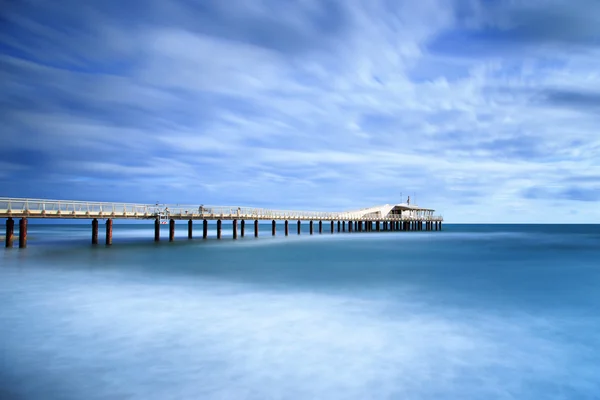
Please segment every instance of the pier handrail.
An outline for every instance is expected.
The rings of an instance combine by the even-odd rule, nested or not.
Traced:
[[[374,212],[367,215],[358,211],[335,212],[327,211],[278,210],[265,208],[234,206],[191,205],[169,204],[144,204],[121,202],[96,202],[73,200],[60,200],[0,197],[0,216],[10,216],[14,214],[22,214],[34,217],[41,217],[50,216],[67,218],[71,215],[81,218],[88,217],[106,217],[149,218],[177,216],[181,218],[185,217],[194,218],[252,219],[325,220],[397,220],[401,221],[422,220],[442,220],[441,216],[426,215],[417,210],[408,210],[402,214],[394,214],[383,217]],[[369,210],[369,207],[361,210]]]

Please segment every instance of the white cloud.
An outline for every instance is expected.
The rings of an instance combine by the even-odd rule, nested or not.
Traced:
[[[89,33],[93,39],[111,38],[112,45],[103,46],[98,64],[78,38],[48,35],[45,40],[69,42],[56,55],[56,64],[45,50],[26,40],[27,53],[44,57],[2,56],[1,69],[11,93],[3,98],[8,132],[20,132],[21,138],[7,137],[4,142],[13,148],[23,147],[23,138],[37,141],[50,159],[70,160],[60,146],[88,153],[103,171],[123,169],[132,177],[120,183],[124,194],[135,191],[136,175],[163,178],[163,166],[130,166],[133,155],[142,165],[160,155],[176,159],[184,173],[173,171],[172,184],[184,187],[195,180],[193,198],[209,197],[203,203],[231,203],[231,197],[259,205],[276,191],[284,206],[304,198],[306,208],[335,208],[337,204],[317,195],[321,192],[347,193],[348,207],[366,206],[374,194],[389,193],[388,202],[400,200],[397,193],[418,191],[421,204],[443,209],[449,221],[473,221],[469,214],[486,221],[503,221],[517,202],[523,211],[510,214],[514,221],[546,221],[545,215],[557,206],[592,211],[590,202],[533,198],[524,194],[530,187],[569,186],[569,177],[597,173],[600,144],[596,129],[600,115],[593,111],[595,94],[600,93],[597,48],[583,42],[571,45],[545,42],[540,29],[523,45],[497,31],[497,36],[514,42],[512,53],[491,34],[486,52],[468,52],[470,44],[482,39],[475,29],[492,26],[508,29],[525,14],[509,6],[497,21],[476,4],[434,1],[390,3],[358,2],[340,3],[332,11],[314,1],[273,9],[257,4],[214,9],[212,19],[232,25],[211,24],[208,16],[181,3],[151,5],[137,24],[126,24],[108,12],[85,11],[83,20],[105,28]],[[32,36],[38,30],[35,16],[21,15],[14,20]],[[77,68],[65,67],[61,62],[81,55],[86,61]],[[441,52],[445,36],[458,33],[463,38]],[[594,183],[575,182],[578,187],[594,190]],[[121,163],[118,158],[118,149],[131,152]],[[73,170],[72,175],[86,174],[86,168]],[[231,194],[235,187],[244,187],[243,193]],[[331,18],[330,31],[322,19]],[[582,35],[569,35],[570,42]]]

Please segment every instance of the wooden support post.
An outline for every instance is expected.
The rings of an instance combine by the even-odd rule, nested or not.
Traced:
[[[169,224],[169,241],[172,242],[174,241],[175,231],[175,221],[174,219],[170,219]]]
[[[380,230],[380,221],[377,221],[376,224],[376,231],[379,232]]]
[[[232,222],[232,227],[233,239],[237,239],[237,221],[235,218]]]
[[[337,231],[338,233],[341,232],[341,221],[338,220],[337,223]]]
[[[188,220],[188,239],[192,239],[193,237],[193,222],[190,218],[190,220]]]
[[[217,239],[221,239],[222,222],[220,219],[218,220],[217,221]]]
[[[300,235],[301,233],[301,222],[299,219],[297,222],[297,234]]]
[[[342,232],[346,232],[346,221],[342,221]]]
[[[330,224],[331,226],[330,232],[333,234],[334,232],[334,221],[332,220]]]
[[[310,235],[314,234],[313,233],[313,222],[312,219],[309,223],[309,227]]]
[[[254,222],[254,236],[257,237],[259,236],[259,222],[260,221],[256,220]]]
[[[112,219],[107,219],[106,224],[106,234],[105,241],[106,245],[112,245],[112,229],[113,223]]]
[[[439,229],[441,232],[442,228],[442,221],[439,221]]]
[[[322,220],[319,220],[319,234],[322,234]]]
[[[98,221],[95,217],[92,221],[92,245],[97,245],[98,243],[98,234],[99,226]]]
[[[363,223],[362,221],[358,221],[358,232],[362,232]]]
[[[351,233],[352,233],[353,225],[353,221],[348,221],[348,232]]]
[[[240,223],[240,236],[243,238],[245,235],[245,220],[242,219]]]
[[[359,231],[358,228],[358,221],[355,221],[354,224],[354,229],[357,233]]]
[[[204,219],[203,222],[203,239],[207,239],[208,233],[208,223],[206,219]]]
[[[13,247],[14,235],[14,221],[12,218],[8,218],[6,222],[6,236],[5,241],[6,239],[5,245],[8,249]]]
[[[286,219],[284,224],[285,228],[285,236],[288,236],[289,234],[289,221],[287,220]]]
[[[272,220],[272,236],[275,236],[276,234],[276,221],[274,220]]]

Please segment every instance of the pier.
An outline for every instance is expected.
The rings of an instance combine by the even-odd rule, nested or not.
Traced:
[[[284,222],[285,236],[289,236],[289,221],[297,223],[297,234],[301,235],[301,222],[309,222],[309,235],[314,234],[314,223],[318,222],[318,233],[322,234],[324,230],[331,233],[378,232],[441,231],[443,218],[434,214],[435,210],[412,205],[407,203],[369,207],[357,210],[337,212],[285,210],[245,207],[192,205],[144,204],[13,198],[0,198],[0,218],[6,218],[6,231],[5,244],[7,248],[13,247],[15,220],[19,219],[19,248],[27,247],[27,226],[29,218],[52,219],[84,219],[91,220],[91,243],[96,246],[99,242],[99,220],[105,220],[105,245],[112,245],[113,219],[154,220],[154,241],[160,241],[160,225],[169,224],[169,241],[174,241],[175,237],[176,221],[187,221],[188,240],[193,238],[193,221],[202,221],[202,239],[208,238],[208,221],[217,221],[217,239],[222,239],[222,221],[232,221],[232,238],[237,240],[238,234],[244,238],[246,221],[252,221],[254,238],[259,236],[259,221],[271,221],[271,235],[276,236],[276,222]]]

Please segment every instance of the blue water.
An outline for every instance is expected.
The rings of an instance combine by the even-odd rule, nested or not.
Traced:
[[[231,240],[230,226],[224,226],[224,240],[216,241],[213,225],[208,240],[187,240],[184,224],[178,225],[176,242],[153,244],[153,225],[115,225],[113,247],[91,247],[89,225],[37,225],[30,220],[28,249],[0,250],[0,399],[35,399],[598,399],[600,390],[600,225],[444,225],[444,232],[419,232],[330,234],[326,223],[323,235],[308,236],[308,223],[299,237],[293,224],[286,239],[280,227],[275,239],[270,236],[270,226],[261,225],[261,237]]]

